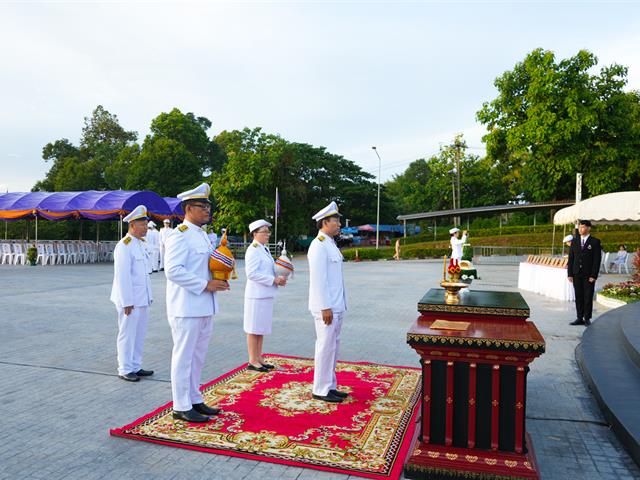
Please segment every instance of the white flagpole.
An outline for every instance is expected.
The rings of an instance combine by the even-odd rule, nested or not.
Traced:
[[[275,252],[277,255],[277,245],[278,239],[277,241],[278,229],[278,204],[279,200],[278,195],[278,187],[276,187],[275,200],[274,210],[275,222],[274,242],[276,246],[275,248]]]

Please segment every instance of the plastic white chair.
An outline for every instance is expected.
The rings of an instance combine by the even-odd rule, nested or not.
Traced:
[[[54,266],[57,262],[57,257],[54,244],[52,242],[48,242],[43,246],[45,247],[45,251],[49,259],[49,264]]]
[[[1,254],[2,256],[0,260],[0,264],[13,264],[13,254],[12,250],[11,245],[10,243],[2,243],[1,246]]]
[[[69,256],[67,252],[66,245],[62,242],[58,242],[56,245],[57,260],[59,264],[67,264],[69,261]]]
[[[88,262],[93,263],[97,261],[98,254],[97,253],[97,244],[91,241],[86,241],[85,244],[87,254]]]
[[[26,253],[22,244],[23,243],[13,243],[12,246],[14,257],[14,265],[17,265],[19,261],[22,265],[26,265]]]
[[[44,267],[48,262],[49,258],[46,252],[45,247],[42,243],[39,243],[36,248],[37,248],[37,252],[36,265],[39,261]]]
[[[624,268],[626,273],[629,274],[628,264],[629,256],[628,251],[624,256],[624,263],[619,263],[615,265],[618,269],[618,273],[621,274],[622,273],[622,269]]]
[[[88,263],[88,255],[86,246],[85,242],[79,241],[75,244],[75,245],[77,249],[77,252],[79,263]]]
[[[74,242],[67,242],[66,244],[67,254],[69,258],[69,262],[73,264],[79,263],[78,262],[78,251],[76,246]]]

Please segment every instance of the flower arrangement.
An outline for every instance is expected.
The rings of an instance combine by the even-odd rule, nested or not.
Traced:
[[[457,259],[450,258],[450,262],[447,270],[450,275],[458,275],[460,274],[462,270]]]
[[[599,293],[604,296],[621,300],[628,302],[635,302],[640,300],[640,282],[636,281],[628,281],[630,282],[614,283],[605,284],[603,288]]]
[[[38,254],[37,249],[35,245],[31,246],[27,250],[26,258],[30,265],[35,266],[37,262],[37,258]]]

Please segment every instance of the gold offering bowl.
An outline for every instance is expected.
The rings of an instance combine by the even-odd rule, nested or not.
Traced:
[[[459,303],[460,299],[460,290],[464,288],[468,288],[468,284],[457,281],[443,281],[439,284],[445,289],[445,304],[455,304]]]

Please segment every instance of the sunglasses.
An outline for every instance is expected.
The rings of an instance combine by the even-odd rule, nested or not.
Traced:
[[[204,210],[211,211],[211,205],[207,204],[192,203],[191,205],[194,206],[198,207]]]

